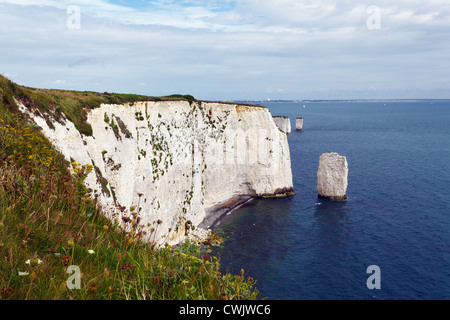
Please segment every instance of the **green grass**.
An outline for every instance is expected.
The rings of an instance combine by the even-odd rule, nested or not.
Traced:
[[[50,143],[18,110],[14,96],[35,105],[41,110],[49,110],[54,113],[63,112],[70,118],[78,122],[78,127],[83,128],[84,115],[81,111],[87,106],[94,107],[101,103],[119,103],[140,100],[140,96],[74,92],[36,89],[22,87],[0,76],[0,299],[20,300],[27,299],[39,300],[46,299],[66,300],[71,299],[110,299],[114,300],[131,299],[200,299],[204,300],[223,299],[255,299],[260,297],[254,280],[245,276],[244,271],[238,275],[220,273],[220,262],[214,257],[209,256],[210,250],[200,253],[200,246],[187,243],[175,248],[169,246],[159,247],[152,241],[145,243],[139,240],[145,235],[135,208],[121,208],[131,218],[127,221],[111,221],[105,218],[96,202],[95,190],[85,188],[84,180],[93,167],[87,164],[70,164]],[[70,265],[77,265],[81,270],[80,289],[70,289],[67,284],[71,274],[67,272]],[[157,220],[152,227],[156,230],[159,225]],[[128,226],[125,232],[124,225]]]
[[[25,104],[37,107],[40,110],[52,114],[57,120],[59,114],[64,113],[68,119],[72,122],[81,133],[88,136],[92,135],[92,128],[87,122],[87,110],[96,108],[103,104],[119,104],[132,103],[138,101],[187,101],[191,103],[196,100],[193,96],[176,94],[169,96],[158,97],[132,94],[128,94],[110,93],[106,92],[102,93],[87,91],[82,92],[78,91],[47,89],[43,89],[20,86],[10,81],[6,78],[0,75],[0,86],[9,100],[5,101],[5,105],[14,105],[13,97],[20,98]]]

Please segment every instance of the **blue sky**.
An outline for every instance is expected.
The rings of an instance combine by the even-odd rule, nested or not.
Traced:
[[[208,1],[198,0],[185,1],[163,0],[148,1],[94,0],[71,1],[61,0],[0,0],[0,73],[23,85],[36,87],[164,95],[176,93],[188,93],[205,100],[266,99],[348,99],[393,98],[450,98],[450,0],[389,0],[367,1],[333,0],[243,0]],[[79,9],[79,20],[74,19],[76,12],[67,10],[74,5]]]

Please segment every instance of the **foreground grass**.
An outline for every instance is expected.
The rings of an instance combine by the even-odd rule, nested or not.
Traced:
[[[65,96],[79,93],[57,94],[51,91],[40,91],[21,87],[0,76],[0,299],[170,299],[257,299],[258,295],[253,279],[245,277],[243,272],[239,275],[221,274],[219,260],[208,255],[209,251],[202,255],[198,246],[188,243],[176,248],[168,246],[160,248],[153,243],[143,243],[139,240],[143,235],[139,222],[140,218],[133,208],[121,208],[127,211],[130,220],[112,222],[104,217],[96,204],[95,190],[86,189],[83,181],[92,168],[88,165],[69,163],[53,147],[35,126],[29,124],[17,110],[13,97],[19,96],[31,103],[41,104],[40,108],[55,108],[52,104],[67,99],[65,107],[69,104],[75,105],[73,112],[84,103],[82,98],[74,102]],[[81,274],[77,278],[73,266],[77,266]],[[87,93],[91,98],[106,95]],[[126,99],[130,97],[117,95],[114,99]],[[120,227],[129,224],[128,232]],[[153,228],[159,227],[156,221]]]

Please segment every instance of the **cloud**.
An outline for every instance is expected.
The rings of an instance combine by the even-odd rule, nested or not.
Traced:
[[[430,97],[450,97],[450,47],[448,43],[450,24],[450,5],[443,1],[379,0],[381,30],[368,30],[367,25],[369,3],[337,0],[267,0],[205,1],[201,0],[113,1],[62,1],[0,0],[0,21],[1,61],[0,72],[11,74],[14,80],[26,85],[72,89],[128,92],[155,95],[171,93],[190,93],[202,99],[227,99],[260,98],[270,94],[275,98],[299,98],[344,97],[351,95],[394,95],[398,92],[414,95],[419,90],[429,90]],[[81,28],[72,30],[67,29],[68,5],[80,6]]]

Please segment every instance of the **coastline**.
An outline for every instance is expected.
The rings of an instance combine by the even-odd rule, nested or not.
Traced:
[[[244,195],[238,195],[223,201],[213,206],[206,209],[206,218],[196,227],[207,230],[209,229],[212,230],[218,226],[223,217],[230,214],[234,211],[246,205],[247,205],[255,199],[278,198],[291,196],[295,194],[293,188],[286,188],[284,189],[278,189],[272,194],[266,194],[258,196]]]
[[[249,203],[255,199],[255,197],[246,195],[239,195],[241,196],[236,196],[222,202],[211,207],[206,210],[206,217],[198,226],[198,228],[209,229],[214,229],[219,224],[221,219],[225,216],[231,213],[235,210]]]

